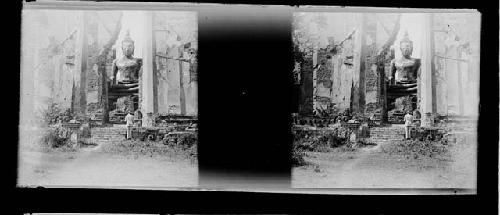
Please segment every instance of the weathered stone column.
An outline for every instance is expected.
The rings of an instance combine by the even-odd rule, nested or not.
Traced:
[[[78,13],[79,21],[78,32],[78,36],[76,41],[75,56],[75,63],[73,81],[73,85],[74,85],[72,94],[73,96],[72,106],[72,110],[73,114],[82,113],[82,108],[83,104],[81,103],[86,100],[81,96],[85,96],[85,90],[83,89],[86,84],[85,74],[87,61],[86,50],[87,43],[86,30],[86,11],[82,11]]]
[[[313,75],[312,73],[313,79],[313,93],[312,97],[313,109],[313,113],[315,113],[317,106],[316,98],[317,92],[317,79],[318,61],[318,49],[319,49],[318,45],[315,45],[313,52]]]
[[[360,40],[361,42],[360,52],[360,56],[359,79],[358,87],[356,94],[358,97],[356,105],[357,110],[352,112],[364,113],[365,111],[366,100],[367,88],[367,79],[369,78],[366,71],[370,72],[372,61],[371,63],[368,56],[373,48],[372,44],[376,42],[376,29],[376,23],[370,20],[374,15],[363,14],[361,17],[361,24],[359,28],[361,36]],[[371,37],[372,39],[371,43],[367,43],[371,41],[366,38]]]
[[[464,114],[464,92],[463,90],[464,86],[462,82],[462,66],[463,62],[461,61],[456,61],[457,65],[456,70],[457,68],[457,75],[458,93],[458,109],[459,115],[463,116]],[[458,59],[462,59],[462,52],[461,48],[458,48],[458,53],[457,57]]]
[[[143,53],[143,62],[142,79],[142,83],[140,83],[142,86],[141,90],[142,96],[141,112],[143,113],[143,123],[145,123],[146,115],[150,112],[154,113],[154,105],[155,101],[154,94],[154,69],[154,61],[153,44],[154,46],[153,37],[153,14],[149,10],[145,12],[145,18],[143,36],[144,40]]]
[[[433,19],[432,14],[424,14],[423,17],[424,21],[422,30],[423,34],[422,41],[422,55],[420,71],[421,74],[420,79],[421,86],[418,88],[421,90],[420,95],[421,96],[420,100],[421,104],[420,105],[422,117],[421,126],[426,127],[433,126],[433,117],[435,113],[435,109],[433,108],[435,101],[435,93],[433,93],[434,87],[435,89],[433,77],[434,78],[433,72],[434,74],[435,70],[434,66],[433,33]]]
[[[76,68],[81,72],[80,81],[80,109],[79,113],[83,115],[87,114],[86,113],[87,97],[87,69],[89,50],[88,38],[89,22],[90,16],[89,18],[88,12],[84,11],[83,14],[82,40],[81,49],[81,63],[79,68]]]
[[[365,62],[362,56],[362,47],[365,46],[364,32],[366,15],[363,13],[355,14],[357,23],[356,30],[354,37],[355,38],[354,43],[354,51],[353,49],[354,57],[353,62],[354,66],[353,83],[353,88],[351,93],[352,97],[350,108],[351,106],[351,111],[356,112],[360,112],[360,101],[361,93],[360,88],[361,88],[360,83],[361,79],[365,80],[364,79],[364,66]]]
[[[182,115],[186,115],[186,98],[184,86],[183,60],[178,62],[179,64],[179,96],[180,110],[180,114]],[[179,47],[180,58],[181,57],[183,57],[182,47]]]

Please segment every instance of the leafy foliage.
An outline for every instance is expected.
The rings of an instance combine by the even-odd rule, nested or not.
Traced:
[[[307,151],[324,151],[330,149],[328,148],[333,148],[341,146],[346,144],[349,142],[349,138],[352,132],[350,129],[342,127],[337,127],[332,131],[328,131],[316,132],[312,133],[312,131],[303,131],[299,130],[294,132],[294,148]]]
[[[46,146],[57,148],[66,145],[69,141],[69,135],[65,128],[59,127],[49,127],[49,128],[45,130],[44,134],[42,135],[42,139],[41,143]]]
[[[40,111],[41,119],[44,125],[51,125],[56,123],[60,119],[64,122],[69,122],[74,116],[74,114],[72,114],[70,109],[67,109],[63,111],[56,103],[51,103],[47,109]]]

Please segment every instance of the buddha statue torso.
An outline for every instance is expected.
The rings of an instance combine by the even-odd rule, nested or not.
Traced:
[[[408,32],[404,32],[406,33],[400,42],[400,48],[402,56],[398,59],[396,59],[391,62],[392,84],[398,85],[401,84],[416,84],[418,71],[420,67],[420,59],[413,58],[411,57],[413,49],[413,43],[408,36]]]
[[[124,57],[115,61],[115,65],[117,70],[116,79],[116,83],[137,83],[138,81],[138,74],[141,67],[142,61],[141,59],[135,58],[130,58]]]
[[[416,83],[417,81],[417,74],[418,70],[420,67],[420,61],[419,59],[409,58],[405,58],[403,57],[401,58],[393,61],[394,79],[396,84],[401,83]]]
[[[126,35],[122,42],[123,57],[116,59],[113,63],[113,83],[114,87],[117,87],[121,89],[126,88],[135,87],[138,83],[139,74],[142,64],[142,59],[133,57],[134,51],[134,41],[130,37],[130,32],[128,30]]]

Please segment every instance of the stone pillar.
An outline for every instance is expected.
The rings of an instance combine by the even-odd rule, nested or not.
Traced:
[[[432,26],[433,23],[432,18],[433,14],[424,14],[423,17],[424,20],[422,32],[423,32],[422,43],[422,55],[420,71],[421,75],[421,80],[420,82],[422,86],[419,89],[421,90],[420,95],[421,96],[420,103],[421,112],[422,116],[421,120],[421,127],[428,127],[433,126],[433,117],[436,111],[434,107],[435,99],[433,91],[435,87],[433,78],[435,78],[433,74],[435,69],[434,67],[433,32]]]
[[[184,86],[184,80],[183,61],[178,61],[179,65],[179,94],[180,114],[182,115],[186,115],[186,98]],[[182,50],[179,50],[180,56],[181,57],[183,57],[183,53]],[[182,46],[178,48],[181,49],[182,49]]]
[[[387,88],[385,78],[386,80],[385,73],[385,62],[378,62],[379,64],[377,68],[377,69],[379,76],[379,106],[381,110],[380,113],[380,121],[383,125],[384,124],[388,123],[388,119],[387,94]]]
[[[87,11],[83,12],[83,21],[82,33],[81,56],[81,62],[80,67],[77,68],[77,71],[81,72],[80,81],[80,92],[79,90],[80,98],[80,109],[79,113],[83,115],[86,114],[86,110],[87,100],[86,96],[87,94],[87,71],[88,57],[89,53],[88,50],[89,46],[88,42],[89,16]]]
[[[81,88],[83,87],[82,82],[84,86],[87,82],[82,80],[83,79],[82,75],[84,74],[82,68],[86,68],[86,59],[84,51],[85,47],[87,43],[86,39],[85,22],[86,17],[85,15],[86,11],[82,11],[78,13],[79,22],[78,31],[78,36],[76,41],[75,50],[75,62],[73,78],[72,106],[72,113],[74,114],[81,113],[82,92],[85,92]]]
[[[313,75],[312,73],[313,79],[313,93],[312,97],[313,109],[313,113],[315,113],[317,106],[316,98],[317,92],[317,79],[318,61],[318,51],[319,47],[317,45],[314,47],[313,54]]]
[[[464,92],[463,90],[464,86],[462,82],[462,65],[462,61],[456,61],[457,65],[457,75],[458,93],[458,112],[460,116],[463,116],[464,114]],[[461,48],[458,48],[458,53],[457,57],[458,59],[462,59],[462,52]]]
[[[353,112],[358,112],[360,109],[359,104],[360,106],[360,79],[365,78],[360,75],[365,73],[360,70],[365,67],[361,65],[365,63],[361,56],[362,50],[362,46],[364,46],[364,39],[363,39],[365,23],[365,13],[360,13],[356,15],[355,14],[357,23],[356,31],[354,35],[355,40],[354,41],[354,49],[353,51],[354,57],[353,61],[354,67],[353,81],[352,98],[350,107]]]
[[[153,95],[153,101],[154,99],[153,106],[153,113],[157,113],[159,112],[158,107],[159,99],[158,101],[159,95],[159,88],[158,90],[159,82],[159,77],[160,77],[157,65],[157,60],[156,53],[157,55],[156,38],[156,32],[154,27],[155,13],[151,11],[151,18],[146,18],[151,20],[151,31],[152,49],[150,50],[153,54],[152,65],[153,83],[152,81]]]
[[[155,102],[154,93],[154,66],[153,39],[153,15],[151,11],[145,11],[145,19],[143,35],[144,40],[143,53],[143,66],[141,83],[142,87],[141,89],[142,97],[141,111],[143,114],[143,124],[145,124],[144,120],[146,119],[147,113],[151,112],[154,113],[154,106]]]
[[[366,82],[367,76],[366,71],[371,69],[371,63],[368,57],[370,50],[369,46],[373,45],[367,43],[368,34],[370,34],[374,44],[376,35],[372,34],[377,31],[370,31],[369,28],[372,27],[372,29],[374,24],[372,21],[372,24],[365,13],[361,18],[360,32],[361,36],[360,41],[361,41],[360,56],[359,79],[359,86],[357,94],[358,95],[357,104],[355,107],[358,109],[352,112],[364,113],[365,109],[366,99]]]

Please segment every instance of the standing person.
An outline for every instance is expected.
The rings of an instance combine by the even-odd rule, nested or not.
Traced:
[[[131,133],[132,127],[134,123],[134,116],[132,111],[129,111],[125,118],[127,130],[126,138],[129,139],[131,139]]]
[[[413,122],[413,116],[412,116],[410,111],[409,110],[405,116],[404,115],[405,125],[405,137],[406,139],[410,139],[410,128]]]

